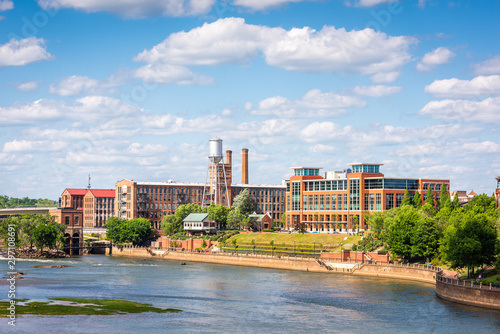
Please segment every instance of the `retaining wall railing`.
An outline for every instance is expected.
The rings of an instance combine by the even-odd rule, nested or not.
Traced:
[[[475,289],[486,290],[500,291],[500,287],[496,286],[493,286],[493,284],[482,284],[482,282],[478,282],[461,280],[438,275],[436,277],[436,281],[451,285],[469,288]]]

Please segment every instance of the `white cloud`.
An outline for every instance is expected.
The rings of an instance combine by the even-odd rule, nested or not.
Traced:
[[[434,96],[458,98],[463,97],[474,97],[483,96],[500,95],[500,75],[494,75],[490,76],[478,76],[471,80],[462,80],[454,78],[442,80],[436,80],[424,88],[425,92]]]
[[[214,85],[215,83],[213,78],[208,77],[191,72],[187,67],[158,63],[154,64],[148,64],[138,69],[134,72],[135,77],[139,78],[147,82],[154,83],[188,85]]]
[[[433,70],[436,66],[441,65],[447,64],[457,55],[445,47],[440,47],[430,52],[425,54],[421,61],[417,64],[416,69],[419,71],[427,72]]]
[[[331,153],[337,151],[337,147],[336,147],[333,145],[317,144],[310,147],[309,147],[308,151],[311,153]]]
[[[9,0],[0,0],[0,11],[5,11],[10,10],[14,8],[14,5],[13,1]]]
[[[397,2],[400,0],[346,0],[346,4],[351,5],[353,5],[357,7],[370,7],[375,6],[381,4]]]
[[[45,50],[45,41],[41,38],[30,37],[22,40],[12,39],[7,43],[0,46],[0,67],[7,66],[19,66],[42,60],[48,60],[53,59],[52,55]]]
[[[319,89],[315,89],[308,92],[301,98],[292,101],[286,98],[279,96],[268,98],[261,101],[258,109],[252,111],[251,113],[255,115],[272,115],[285,118],[302,117],[335,117],[346,112],[343,108],[356,107],[364,107],[366,102],[355,97],[351,96],[339,95],[332,92],[326,93],[322,93]]]
[[[134,19],[152,16],[171,16],[176,17],[205,14],[209,12],[216,0],[165,0],[161,1],[155,0],[108,0],[104,1],[96,0],[90,0],[86,1],[78,0],[38,0],[39,5],[45,9],[52,8],[56,9],[65,8],[71,8],[85,11],[86,12],[107,12],[119,15],[125,18],[130,18]]]
[[[226,129],[231,126],[227,119],[217,115],[212,115],[202,116],[192,119],[188,119],[172,115],[173,114],[166,114],[164,115],[150,115],[142,117],[140,121],[146,133],[160,135],[169,135],[183,133],[190,133],[194,132],[203,133],[212,133]]]
[[[484,61],[474,65],[474,71],[476,75],[485,75],[496,74],[500,74],[500,55],[496,55],[496,56]]]
[[[360,95],[364,95],[374,97],[379,97],[381,96],[394,94],[402,91],[402,87],[396,86],[375,85],[373,86],[357,86],[353,88],[353,92],[356,94]]]
[[[86,76],[80,76],[74,75],[63,79],[56,83],[50,84],[49,93],[61,96],[76,96],[82,94],[102,94],[103,90],[124,84],[128,76],[129,75],[120,70],[118,73],[101,80],[93,79]]]
[[[488,98],[479,102],[467,100],[452,100],[432,101],[425,105],[419,112],[420,115],[428,115],[433,118],[442,120],[466,122],[474,121],[488,123],[500,123],[500,97],[495,97],[493,98]]]
[[[30,81],[28,82],[22,83],[17,86],[16,89],[20,91],[33,91],[37,89],[38,87],[39,81]]]
[[[14,104],[9,107],[0,107],[0,125],[21,124],[30,124],[45,120],[64,119],[71,119],[89,121],[93,121],[140,112],[141,109],[128,104],[120,100],[113,98],[101,96],[88,96],[76,100],[72,102],[68,102],[56,100],[43,99],[28,103],[18,104]]]
[[[133,60],[153,64],[157,63],[182,66],[197,65],[214,65],[230,63],[234,64],[247,65],[262,52],[267,64],[291,71],[306,72],[352,72],[362,74],[388,73],[393,72],[410,60],[408,50],[410,45],[416,42],[415,38],[403,36],[390,36],[370,29],[346,31],[345,29],[326,26],[319,31],[307,27],[288,30],[248,24],[241,18],[225,18],[212,23],[206,23],[201,27],[195,28],[187,32],[180,32],[172,34],[156,46],[137,55]],[[393,78],[398,76],[391,74]]]
[[[237,6],[239,6],[249,8],[253,10],[264,10],[269,8],[276,7],[289,3],[292,3],[304,1],[305,0],[234,0],[233,4]]]
[[[45,151],[55,151],[60,150],[64,148],[68,145],[66,142],[60,141],[40,141],[18,140],[14,140],[9,142],[4,143],[3,152],[7,153],[14,152],[29,152],[38,151],[36,152]]]
[[[351,126],[342,127],[339,125],[329,121],[324,122],[314,122],[308,125],[300,131],[301,136],[304,141],[308,143],[312,143],[320,141],[324,141],[344,138],[350,134],[353,129]]]
[[[402,72],[396,71],[392,71],[394,72],[385,72],[377,73],[371,76],[370,79],[373,83],[378,84],[391,83],[396,81],[399,77],[401,73]]]

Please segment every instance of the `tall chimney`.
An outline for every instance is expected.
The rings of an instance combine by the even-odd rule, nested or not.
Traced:
[[[247,148],[243,148],[242,151],[242,184],[248,184],[248,150]]]
[[[232,152],[231,150],[227,150],[226,153],[226,164],[227,164],[231,165],[232,163]]]

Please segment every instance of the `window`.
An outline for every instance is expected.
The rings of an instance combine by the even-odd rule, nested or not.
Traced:
[[[320,195],[320,208],[318,209],[323,210],[324,210],[324,195]]]
[[[350,210],[359,210],[359,201],[360,203],[359,194],[359,179],[350,179]]]
[[[65,216],[65,224],[68,225],[70,224],[70,217],[69,216]]]
[[[394,195],[393,193],[389,193],[387,194],[386,195],[386,210],[388,210],[394,208]]]
[[[404,195],[405,194],[396,194],[396,207],[400,207],[401,206]]]
[[[300,210],[300,189],[301,183],[299,182],[292,182],[292,211],[295,211]]]
[[[79,225],[79,216],[75,216],[74,220],[74,224],[77,225]]]
[[[309,206],[309,210],[313,210],[313,195],[309,195],[309,202],[308,200]]]
[[[380,212],[381,208],[381,194],[376,194],[376,210],[379,210]]]
[[[337,195],[333,194],[332,193],[331,197],[332,208],[330,209],[335,210],[337,209],[337,201],[336,196]]]
[[[314,210],[318,210],[318,195],[314,195]]]
[[[330,210],[330,195],[326,195],[326,208],[324,209],[329,210]]]

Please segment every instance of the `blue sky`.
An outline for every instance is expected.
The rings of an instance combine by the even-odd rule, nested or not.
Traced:
[[[324,171],[344,169],[351,162],[383,163],[381,171],[387,176],[451,179],[451,189],[493,193],[500,170],[500,19],[500,1],[375,0],[128,0],[52,0],[20,1],[0,0],[0,194],[16,197],[22,196],[57,198],[66,187],[86,187],[89,173],[94,188],[111,188],[119,180],[205,182],[209,139],[217,135],[224,140],[224,148],[233,150],[233,181],[241,182],[241,148],[249,148],[250,183],[279,184],[291,174],[290,166],[322,166]]]

